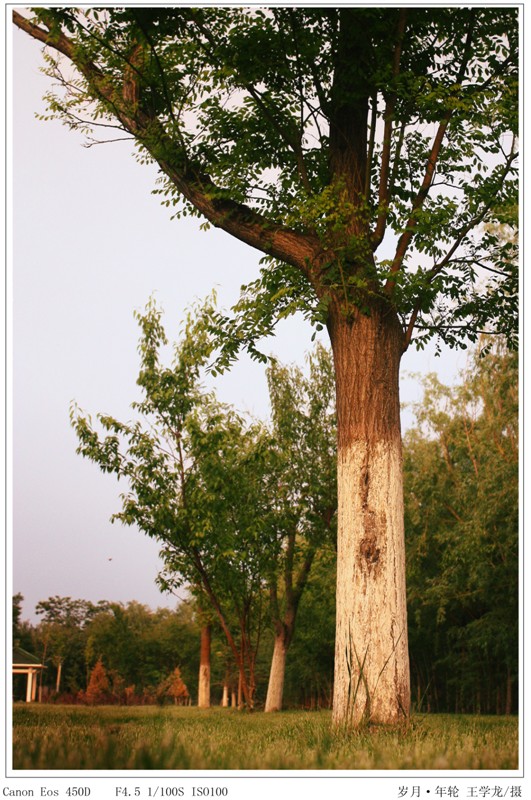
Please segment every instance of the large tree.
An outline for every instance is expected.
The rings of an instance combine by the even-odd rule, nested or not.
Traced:
[[[517,295],[511,245],[499,243],[485,223],[506,222],[516,203],[516,166],[518,10],[509,7],[389,8],[131,8],[45,9],[32,12],[31,20],[14,11],[14,24],[49,47],[49,70],[65,90],[49,106],[70,126],[113,125],[135,138],[141,155],[159,164],[166,202],[196,213],[266,255],[262,279],[245,291],[236,323],[226,329],[225,364],[245,345],[256,355],[256,337],[271,331],[279,317],[300,309],[317,325],[328,328],[335,361],[338,428],[338,555],[334,719],[337,724],[356,724],[365,719],[390,723],[408,715],[409,692],[398,378],[402,354],[415,338],[421,344],[433,334],[456,346],[482,329],[513,331]]]

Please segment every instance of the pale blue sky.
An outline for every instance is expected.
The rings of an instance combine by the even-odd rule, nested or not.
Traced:
[[[76,441],[69,424],[69,405],[73,399],[89,413],[106,412],[123,419],[130,416],[130,402],[139,395],[136,387],[138,330],[132,310],[143,308],[153,292],[165,312],[165,324],[170,340],[176,339],[185,308],[217,287],[220,304],[227,307],[238,298],[239,286],[257,276],[260,254],[219,231],[199,232],[197,220],[171,221],[169,212],[152,193],[157,172],[134,162],[129,142],[83,148],[83,137],[54,122],[38,122],[33,115],[45,108],[41,99],[50,82],[38,72],[42,59],[39,45],[22,32],[14,30],[13,176],[14,180],[13,299],[13,583],[7,590],[24,594],[23,618],[31,618],[35,603],[52,595],[126,602],[135,599],[154,607],[176,602],[160,594],[154,582],[158,569],[158,546],[133,529],[109,524],[109,516],[119,509],[119,484],[75,453]],[[244,359],[218,386],[222,399],[261,417],[268,413],[264,368]],[[310,346],[311,329],[299,318],[283,325],[268,349],[283,361],[302,363]],[[452,352],[436,359],[431,350],[420,354],[410,351],[404,359],[402,373],[436,371],[450,383],[467,358]],[[402,401],[407,402],[420,396],[417,382],[403,378]]]

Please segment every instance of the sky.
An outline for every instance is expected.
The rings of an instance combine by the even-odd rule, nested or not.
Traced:
[[[68,418],[72,400],[92,416],[101,411],[125,420],[131,417],[130,403],[140,397],[137,385],[139,328],[132,315],[153,295],[164,311],[164,323],[170,341],[176,341],[186,309],[216,288],[220,307],[227,308],[238,299],[240,286],[258,275],[260,254],[219,230],[199,231],[199,220],[171,220],[171,213],[153,193],[157,169],[137,164],[128,141],[84,148],[84,138],[55,121],[41,122],[34,117],[46,109],[42,99],[51,82],[38,71],[42,63],[41,46],[19,30],[13,30],[12,183],[12,236],[7,305],[10,324],[12,495],[11,517],[12,579],[8,573],[7,596],[20,592],[25,597],[22,618],[35,621],[35,603],[54,595],[97,601],[101,599],[125,603],[133,599],[152,607],[175,606],[179,598],[160,594],[154,580],[159,570],[158,545],[135,529],[110,524],[109,517],[120,508],[119,494],[125,487],[76,454],[76,440]],[[268,409],[265,369],[245,357],[215,385],[219,398],[250,414],[266,418]],[[446,351],[437,359],[432,348],[420,353],[409,350],[402,363],[402,401],[406,404],[421,398],[420,382],[408,373],[437,372],[444,383],[453,383],[466,363],[466,354]],[[299,317],[283,323],[265,349],[284,362],[303,364],[313,329]],[[411,410],[404,410],[403,429],[412,423]]]

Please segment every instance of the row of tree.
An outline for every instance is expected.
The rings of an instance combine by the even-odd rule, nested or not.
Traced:
[[[114,697],[143,703],[165,695],[160,688],[177,666],[191,695],[203,706],[215,701],[276,709],[285,704],[330,706],[333,681],[336,562],[334,419],[330,357],[320,346],[310,360],[308,377],[299,370],[275,364],[268,370],[272,413],[270,425],[245,420],[201,390],[200,369],[208,352],[199,314],[187,327],[171,369],[161,366],[159,354],[165,339],[158,310],[152,304],[140,320],[142,365],[139,381],[146,399],[136,406],[141,418],[126,426],[108,417],[100,418],[104,433],[98,436],[88,417],[75,410],[73,417],[83,453],[108,470],[130,479],[118,519],[137,526],[161,543],[164,567],[158,580],[164,590],[187,584],[191,597],[175,611],[151,611],[133,602],[127,606],[52,598],[36,607],[43,620],[37,627],[19,626],[17,633],[55,666],[56,689],[74,696],[87,685],[94,665],[101,660],[114,682]],[[501,347],[485,355],[476,353],[459,387],[446,388],[432,375],[426,381],[424,401],[416,408],[417,424],[404,438],[404,462],[410,658],[414,701],[419,709],[500,713],[516,711],[518,676],[518,357]]]
[[[197,691],[197,675],[190,668],[197,656],[198,630],[193,611],[188,603],[183,603],[174,612],[164,608],[153,611],[134,601],[124,605],[105,602],[94,604],[88,601],[56,596],[39,602],[35,610],[41,620],[35,627],[19,620],[23,598],[20,594],[14,597],[14,635],[23,648],[38,654],[47,668],[41,678],[41,699],[53,699],[65,702],[108,702],[139,703],[154,702],[168,695],[176,685],[175,669],[182,663],[192,691]]]
[[[97,426],[75,406],[71,418],[79,440],[78,452],[127,481],[128,491],[122,495],[122,510],[114,518],[127,525],[134,525],[160,543],[164,567],[158,579],[162,588],[169,591],[186,585],[195,597],[204,617],[203,670],[205,685],[200,694],[208,705],[208,633],[213,620],[221,627],[238,672],[240,695],[248,708],[254,707],[257,655],[266,620],[274,627],[275,639],[266,710],[281,708],[287,650],[292,640],[299,603],[317,552],[335,541],[336,482],[335,425],[331,356],[319,346],[309,360],[309,376],[296,367],[286,368],[273,364],[267,371],[272,414],[270,424],[243,418],[202,388],[201,376],[214,347],[206,320],[211,316],[210,308],[196,309],[188,321],[170,367],[161,362],[161,350],[167,343],[159,311],[151,301],[144,315],[137,314],[142,333],[139,347],[141,367],[138,379],[143,401],[133,404],[138,419],[128,424],[99,414]]]

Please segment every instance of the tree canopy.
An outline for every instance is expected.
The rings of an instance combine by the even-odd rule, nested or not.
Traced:
[[[195,213],[262,251],[268,257],[260,280],[246,289],[239,310],[255,308],[255,314],[242,316],[226,358],[242,345],[250,346],[283,315],[302,309],[318,326],[326,323],[328,305],[338,293],[344,306],[368,307],[379,297],[397,308],[408,344],[414,332],[420,346],[434,333],[453,346],[483,330],[502,331],[514,342],[517,293],[514,243],[501,241],[486,223],[517,224],[518,12],[516,8],[206,8],[37,9],[31,22],[15,12],[14,23],[48,45],[48,68],[61,90],[47,97],[52,115],[92,136],[108,133],[108,126],[135,138],[140,160],[153,160],[160,166],[162,201],[180,213]],[[74,76],[64,66],[64,55],[78,69]]]

